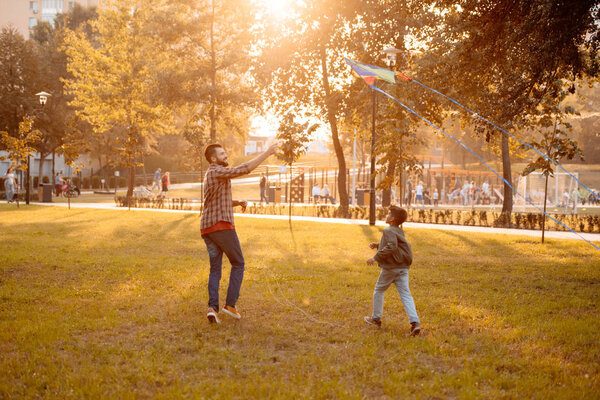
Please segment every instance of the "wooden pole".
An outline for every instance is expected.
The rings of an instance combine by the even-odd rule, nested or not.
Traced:
[[[545,225],[546,215],[547,197],[548,179],[548,175],[546,175],[545,180],[545,192],[544,199],[544,211],[542,223],[542,244],[544,243],[545,233]]]

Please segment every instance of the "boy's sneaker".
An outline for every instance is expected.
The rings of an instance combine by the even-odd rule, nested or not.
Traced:
[[[410,336],[415,336],[419,335],[421,330],[420,325],[418,322],[413,322],[409,325],[411,325],[410,334]]]
[[[210,323],[215,323],[220,324],[220,321],[217,314],[219,314],[212,308],[208,308],[207,317]]]
[[[225,306],[222,311],[232,317],[239,320],[240,318],[241,320],[241,315],[237,312],[235,308],[230,306]]]
[[[369,316],[365,316],[364,319],[364,320],[367,324],[374,325],[378,327],[381,327],[381,323],[382,324],[380,319],[374,319]]]

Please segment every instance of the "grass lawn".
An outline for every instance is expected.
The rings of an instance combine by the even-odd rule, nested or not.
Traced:
[[[237,218],[237,227],[246,260],[246,272],[238,307],[244,318],[238,322],[224,316],[222,325],[209,325],[204,316],[207,299],[208,259],[199,231],[199,215],[55,208],[1,204],[0,217],[0,398],[358,398],[600,398],[600,253],[584,242],[549,240],[545,246],[532,238],[412,229],[406,231],[416,257],[411,272],[411,288],[424,329],[421,337],[408,338],[408,321],[395,290],[387,291],[382,330],[365,325],[361,317],[370,314],[378,268],[363,263],[372,253],[367,244],[380,238],[380,227],[294,222],[292,231],[287,222]],[[222,279],[221,294],[224,300],[227,279]],[[225,261],[224,278],[228,278],[229,266]]]

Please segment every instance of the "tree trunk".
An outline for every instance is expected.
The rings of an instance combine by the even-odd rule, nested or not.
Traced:
[[[502,134],[501,146],[502,150],[503,175],[505,180],[511,185],[509,186],[505,181],[504,184],[504,196],[502,212],[506,214],[508,218],[512,212],[513,206],[513,200],[512,187],[511,168],[511,162],[510,158],[508,137],[506,134]],[[510,221],[510,218],[507,220]]]
[[[395,169],[396,166],[394,162],[389,162],[386,174],[386,181],[391,183],[389,184],[392,185],[394,181]],[[390,187],[383,190],[382,197],[382,207],[386,207],[390,206],[391,202],[391,185]]]
[[[329,83],[325,50],[321,47],[320,54],[324,88],[325,94],[325,99],[328,121],[330,125],[334,147],[338,163],[339,171],[346,171],[346,165],[342,147],[339,138],[337,126],[337,121],[334,106],[330,103],[331,93]],[[346,174],[341,173],[339,174],[338,187],[339,191],[341,215],[344,217],[348,216],[349,199],[346,187]]]
[[[545,235],[545,223],[546,217],[547,203],[547,199],[548,179],[548,175],[546,175],[545,178],[544,202],[544,210],[542,222],[542,236],[541,240],[542,244],[544,243]]]
[[[42,184],[43,172],[43,167],[45,159],[48,155],[50,153],[44,153],[40,152],[40,159],[38,169],[38,185]]]
[[[129,201],[133,195],[133,191],[135,175],[135,166],[131,165],[131,163],[130,162],[129,171],[129,180],[127,193],[126,195]],[[118,186],[118,177],[115,177],[115,188],[119,187]]]

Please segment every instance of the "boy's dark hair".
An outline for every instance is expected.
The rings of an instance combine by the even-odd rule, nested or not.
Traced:
[[[206,159],[210,164],[211,160],[210,158],[214,156],[217,148],[222,148],[222,145],[215,143],[216,144],[211,144],[206,147],[204,154]]]
[[[392,205],[389,209],[390,213],[397,223],[399,225],[400,225],[406,221],[408,216],[406,210],[400,207]]]

